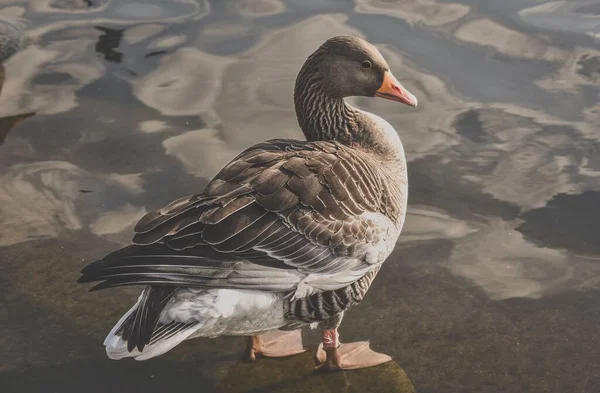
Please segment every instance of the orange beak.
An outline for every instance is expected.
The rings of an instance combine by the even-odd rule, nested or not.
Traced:
[[[416,107],[418,103],[417,98],[401,85],[392,74],[387,70],[384,74],[384,79],[380,88],[376,91],[375,96],[394,101],[400,102],[410,106]]]

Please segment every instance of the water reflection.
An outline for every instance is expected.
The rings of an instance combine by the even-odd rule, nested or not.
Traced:
[[[587,53],[579,58],[577,62],[577,74],[581,75],[586,78],[592,81],[596,81],[600,80],[600,55],[594,55]]]
[[[231,376],[244,343],[233,339],[195,340],[154,363],[108,363],[99,343],[135,294],[126,290],[90,296],[74,284],[79,269],[90,260],[129,241],[136,218],[176,197],[200,191],[208,179],[239,150],[270,137],[301,137],[294,114],[291,94],[296,74],[307,54],[328,37],[339,34],[361,35],[378,45],[396,75],[421,100],[418,110],[408,110],[380,100],[354,99],[354,103],[387,119],[400,133],[407,153],[411,188],[407,224],[399,245],[362,304],[350,313],[342,334],[349,340],[370,336],[407,371],[419,391],[459,390],[464,391],[548,391],[543,386],[567,386],[570,391],[592,391],[597,384],[597,338],[600,316],[596,309],[600,275],[596,214],[600,185],[600,87],[598,9],[594,1],[536,3],[464,1],[311,1],[255,0],[212,2],[201,0],[144,1],[102,0],[79,1],[31,0],[0,8],[0,14],[27,26],[21,50],[12,54],[0,68],[0,232],[2,292],[9,314],[1,314],[4,338],[13,348],[0,356],[2,368],[19,371],[1,376],[0,382],[20,383],[25,391],[40,390],[33,380],[75,392],[93,381],[79,371],[93,369],[103,389],[139,391],[191,379],[211,390]]]
[[[35,115],[35,113],[25,113],[27,114],[16,115],[12,116],[0,117],[0,145],[3,144],[9,132],[17,125],[22,121],[30,117]],[[0,94],[1,92],[2,80],[1,71],[0,69]]]
[[[577,195],[561,194],[555,195],[544,207],[527,211],[522,216],[524,221],[517,229],[528,237],[543,245],[561,249],[568,249],[580,255],[600,256],[600,245],[597,241],[600,230],[600,222],[596,219],[600,213],[599,206],[600,195],[599,191],[588,191]]]
[[[142,102],[166,115],[207,115],[212,109],[213,103],[219,93],[219,88],[222,84],[222,75],[229,60],[225,58],[214,56],[192,48],[184,48],[168,56],[163,56],[156,70],[139,78],[133,83],[134,93]]]
[[[510,29],[492,20],[486,18],[478,19],[462,24],[458,30],[453,34],[460,40],[479,45],[493,47],[501,53],[508,56],[539,60],[544,60],[552,62],[559,62],[565,60],[567,53],[559,48],[549,45],[542,39]]]
[[[4,246],[47,237],[58,237],[63,230],[80,230],[88,225],[91,232],[100,235],[112,235],[130,231],[137,220],[146,212],[144,208],[121,202],[126,198],[138,195],[143,192],[142,182],[138,175],[123,175],[119,174],[93,175],[70,163],[58,161],[40,161],[26,164],[18,164],[8,167],[0,178],[0,196],[2,217],[6,226],[0,234],[0,245]],[[91,191],[88,195],[81,190]],[[124,237],[129,238],[127,232]]]
[[[228,1],[226,7],[230,8],[234,12],[245,17],[259,17],[270,16],[284,12],[286,8],[285,4],[280,0],[244,0],[240,1]]]
[[[522,19],[531,24],[546,29],[574,32],[587,35],[596,38],[600,37],[600,5],[595,1],[586,1],[570,2],[564,1],[554,1],[536,5],[529,8],[525,8],[519,11],[519,15]]]
[[[456,21],[462,18],[468,14],[470,10],[469,6],[457,3],[450,3],[431,0],[420,0],[409,2],[398,0],[357,0],[356,11],[362,13],[371,13],[383,15],[392,15],[413,24],[423,24],[434,27],[445,25]]]
[[[96,52],[103,54],[105,60],[110,62],[121,63],[122,61],[123,54],[116,50],[119,46],[121,40],[123,36],[123,29],[112,29],[104,27],[99,26],[95,26],[95,30],[96,29],[103,33],[98,37],[98,41],[95,47]]]

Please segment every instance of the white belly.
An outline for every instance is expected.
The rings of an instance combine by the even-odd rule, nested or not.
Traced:
[[[243,335],[254,335],[282,327],[286,323],[283,312],[283,299],[280,294],[250,290],[224,289],[181,289],[167,306],[161,315],[160,322],[166,323],[174,321],[188,323],[196,321],[202,326],[189,338],[198,337],[214,337],[224,335],[230,336]]]

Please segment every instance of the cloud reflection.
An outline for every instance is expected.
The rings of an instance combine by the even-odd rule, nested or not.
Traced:
[[[228,1],[228,6],[232,8],[237,14],[247,17],[256,17],[271,16],[283,12],[286,8],[285,4],[280,0],[238,0],[234,1]]]
[[[555,195],[561,193],[577,193],[600,186],[600,179],[592,176],[588,177],[578,171],[590,150],[590,140],[580,131],[571,124],[567,126],[559,123],[538,123],[532,118],[507,112],[499,109],[482,109],[477,111],[484,139],[476,143],[463,144],[458,152],[449,152],[452,160],[464,160],[464,180],[483,186],[484,190],[498,199],[508,201],[525,209],[529,209],[543,206]],[[466,155],[470,156],[470,160],[465,160]]]
[[[478,232],[467,239],[456,243],[450,259],[450,269],[453,273],[471,280],[484,289],[492,299],[502,299],[514,297],[529,297],[538,298],[551,291],[565,286],[570,280],[573,274],[573,268],[568,262],[567,255],[561,251],[535,247],[524,239],[521,233],[513,229],[513,223],[500,220],[490,220],[487,229]]]
[[[502,53],[506,55],[520,57],[530,59],[543,59],[549,61],[563,61],[567,56],[564,51],[545,42],[541,39],[515,30],[510,29],[490,19],[484,18],[467,22],[459,27],[455,33],[455,37],[466,42],[478,45],[490,46]]]
[[[130,204],[126,204],[122,207],[102,214],[88,226],[93,234],[110,239],[110,240],[124,244],[130,243],[133,229],[138,220],[147,213],[146,209],[142,207],[137,207]]]
[[[93,175],[68,162],[60,161],[42,161],[33,163],[14,165],[6,169],[0,177],[0,214],[4,220],[0,232],[0,246],[6,246],[40,238],[57,237],[63,230],[81,230],[91,222],[90,230],[99,235],[112,235],[126,230],[128,238],[134,221],[143,215],[144,209],[125,203],[122,207],[118,199],[109,204],[106,199],[95,202],[96,194],[108,193],[114,195],[124,194],[130,197],[143,191],[138,175]]]
[[[575,1],[577,2],[561,0],[562,1],[550,1],[524,9],[519,12],[519,16],[528,23],[546,29],[574,32],[591,36],[595,38],[600,38],[600,15],[597,10],[594,14],[591,9],[598,6],[598,2],[593,0]]]
[[[171,155],[178,158],[188,172],[200,177],[210,178],[216,174],[220,169],[239,153],[239,151],[230,149],[224,141],[220,139],[217,131],[212,129],[203,129],[201,130],[191,131],[166,139],[163,143],[167,155]]]
[[[158,68],[144,77],[134,82],[134,93],[142,102],[166,115],[198,115],[211,111],[222,84],[224,69],[231,60],[227,58],[211,55],[194,48],[183,48],[170,55],[163,57]]]
[[[402,19],[412,24],[423,24],[429,26],[439,26],[453,22],[460,19],[469,13],[470,7],[462,4],[441,2],[433,0],[419,0],[413,1],[395,0],[357,0],[356,11],[360,13],[366,13],[387,15],[391,15]]]
[[[24,112],[36,112],[40,114],[53,114],[68,111],[77,105],[76,93],[80,88],[97,80],[102,76],[105,70],[103,65],[98,62],[83,62],[81,53],[85,53],[95,42],[95,38],[88,36],[73,40],[56,41],[42,48],[34,45],[28,46],[15,55],[6,66],[7,72],[10,76],[5,83],[2,96],[0,96],[0,115],[12,115]],[[42,85],[34,83],[34,79],[44,73],[63,73],[70,76],[72,83],[54,83]]]
[[[399,240],[400,243],[409,243],[415,241],[419,241],[439,239],[447,239],[449,240],[462,238],[480,230],[477,226],[464,220],[459,219],[452,217],[445,212],[428,206],[411,205],[407,214],[406,225]]]
[[[147,24],[142,24],[131,27],[125,30],[123,38],[124,38],[124,41],[131,45],[136,44],[145,40],[163,31],[167,27],[160,24],[153,24],[149,23]]]

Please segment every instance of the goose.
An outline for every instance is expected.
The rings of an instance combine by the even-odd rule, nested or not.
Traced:
[[[163,354],[187,339],[199,337],[247,336],[248,358],[254,360],[258,356],[283,357],[305,352],[299,329],[308,325],[321,331],[321,342],[315,356],[317,369],[331,371],[369,367],[392,360],[389,356],[370,350],[368,342],[341,344],[337,330],[346,311],[362,300],[380,268],[395,246],[405,219],[408,190],[405,154],[399,136],[392,126],[380,117],[349,105],[343,98],[354,96],[379,97],[417,107],[417,99],[396,80],[385,60],[375,46],[358,37],[338,36],[329,39],[307,58],[297,77],[294,92],[294,104],[298,122],[307,140],[273,139],[251,146],[222,168],[201,193],[179,199],[142,217],[134,228],[133,244],[116,251],[82,269],[79,283],[98,282],[90,291],[132,285],[145,286],[137,302],[116,324],[103,342],[111,359],[134,358],[141,361]]]

